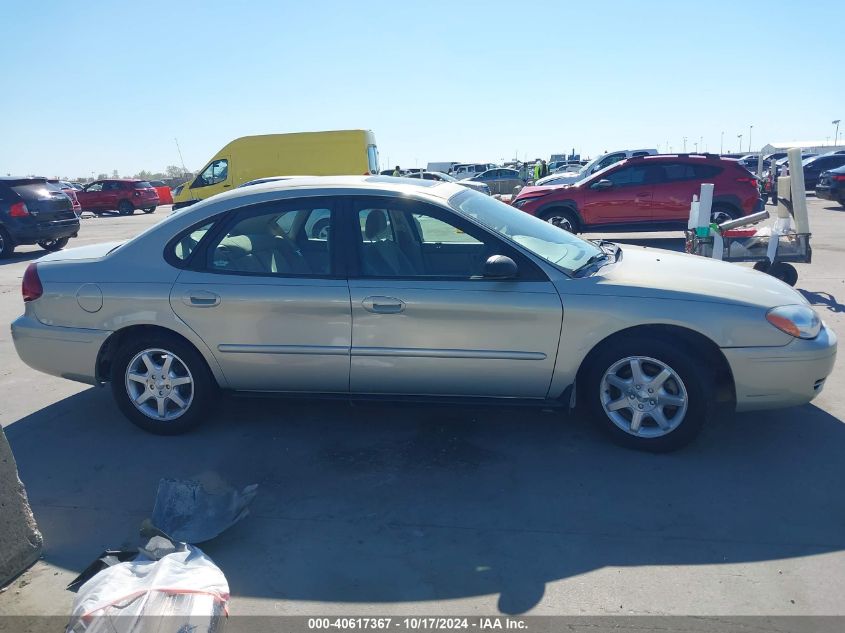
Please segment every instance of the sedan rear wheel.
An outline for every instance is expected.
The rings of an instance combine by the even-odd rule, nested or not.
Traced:
[[[202,419],[215,394],[211,377],[203,359],[193,347],[176,337],[163,335],[140,338],[121,347],[115,356],[112,367],[111,384],[114,397],[121,411],[137,426],[156,434],[169,435],[182,433],[196,426]]]
[[[669,345],[658,339],[638,338],[604,347],[592,360],[587,377],[587,397],[595,422],[617,442],[628,447],[657,452],[675,450],[692,440],[700,430],[713,403],[713,388],[707,374],[683,346]]]

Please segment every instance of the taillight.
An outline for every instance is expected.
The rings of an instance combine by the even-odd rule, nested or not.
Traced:
[[[757,185],[757,179],[754,177],[741,177],[736,179],[737,182],[745,183],[749,183],[756,187]]]
[[[24,302],[34,301],[43,295],[43,288],[37,270],[37,263],[30,263],[27,267],[23,276],[21,289]]]
[[[28,208],[24,202],[18,202],[11,205],[9,213],[10,217],[25,217],[29,215]]]
[[[843,175],[833,175],[832,178],[835,181],[841,182],[845,182],[845,174],[841,174]]]

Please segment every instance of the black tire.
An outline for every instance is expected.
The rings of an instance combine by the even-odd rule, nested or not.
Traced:
[[[311,239],[319,239],[323,231],[327,231],[330,226],[330,218],[323,218],[314,224],[311,230]]]
[[[51,240],[43,240],[38,242],[38,245],[43,249],[49,252],[52,252],[60,250],[68,244],[70,237],[64,237],[59,239]]]
[[[711,214],[710,219],[711,223],[721,224],[721,223],[736,219],[740,216],[739,212],[731,206],[723,204],[714,204],[711,209]]]
[[[567,207],[557,207],[546,211],[541,215],[541,219],[571,233],[576,234],[581,230],[580,222],[576,212],[572,209]]]
[[[156,208],[154,205],[153,207],[147,208],[143,210],[145,214],[149,214],[154,212]]]
[[[216,386],[204,359],[194,347],[177,336],[165,334],[149,334],[123,342],[113,358],[110,379],[113,396],[120,410],[132,423],[149,432],[160,435],[175,435],[184,433],[194,428],[203,421],[217,394]],[[144,350],[157,350],[165,352],[175,357],[171,366],[176,368],[180,362],[187,372],[168,371],[167,381],[186,376],[192,380],[190,385],[167,385],[167,391],[176,392],[187,404],[183,413],[171,419],[165,420],[157,419],[144,413],[131,401],[130,383],[140,390],[140,385],[127,379],[127,371],[134,359]],[[173,401],[167,401],[166,413],[177,407]],[[166,356],[151,352],[150,356],[153,361]],[[146,376],[165,376],[147,371]],[[186,386],[192,387],[189,400]],[[145,384],[143,391],[149,389]]]
[[[130,215],[134,213],[135,209],[131,202],[124,200],[119,203],[118,208],[118,213],[121,215]]]
[[[15,249],[15,245],[8,233],[3,227],[0,227],[0,259],[11,257]]]
[[[590,358],[581,392],[593,422],[615,442],[625,447],[652,452],[666,452],[678,449],[692,441],[701,430],[711,410],[715,392],[712,379],[702,366],[702,357],[684,345],[649,337],[632,337],[604,345]],[[680,385],[672,378],[668,379],[655,395],[645,393],[648,383],[640,385],[641,390],[634,392],[635,384],[631,384],[631,392],[626,392],[608,384],[606,389],[602,388],[605,374],[616,365],[631,357],[644,357],[641,366],[648,377],[655,378],[661,371],[655,360],[669,368],[680,380]],[[605,410],[602,397],[619,402],[627,393],[636,393],[627,397],[631,400],[631,411],[620,410],[615,413],[624,421],[632,422],[634,403],[639,408],[650,407],[662,413],[668,424],[677,423],[669,432],[661,431],[654,418],[644,417],[641,428],[636,435],[618,425]],[[658,402],[662,391],[665,398],[683,394],[685,389],[686,412],[682,408],[668,405],[654,407],[651,398]],[[673,416],[681,414],[681,418],[676,422]],[[646,410],[642,415],[651,416]]]
[[[789,285],[794,287],[798,279],[798,272],[796,268],[790,264],[781,262],[776,262],[773,266],[769,267],[765,272],[770,275]]]

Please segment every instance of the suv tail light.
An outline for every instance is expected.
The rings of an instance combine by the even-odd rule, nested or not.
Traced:
[[[757,178],[755,177],[738,177],[740,178],[736,178],[737,182],[749,183],[753,185],[753,186],[757,186]]]
[[[37,271],[37,263],[30,263],[27,267],[23,276],[21,289],[24,302],[28,302],[33,301],[42,296],[43,292],[42,284]]]
[[[9,213],[10,217],[25,217],[29,215],[29,210],[24,202],[18,202],[11,205]]]
[[[843,175],[833,175],[832,178],[834,181],[841,182],[845,182],[845,174],[841,174]]]

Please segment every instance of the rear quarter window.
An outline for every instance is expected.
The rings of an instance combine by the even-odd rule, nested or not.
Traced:
[[[711,165],[695,165],[694,168],[695,178],[713,178],[722,171],[719,167]]]

